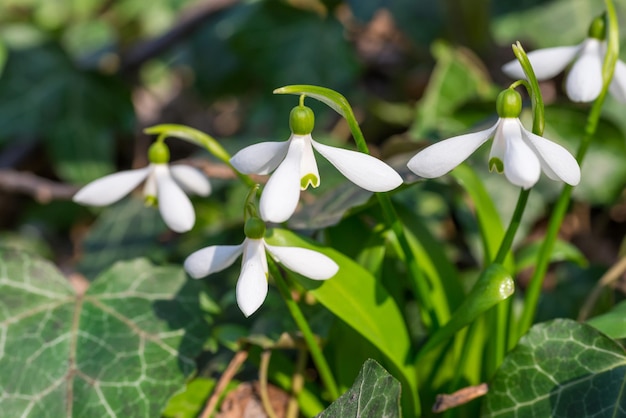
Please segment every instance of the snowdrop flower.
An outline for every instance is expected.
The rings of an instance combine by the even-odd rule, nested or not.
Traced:
[[[568,96],[573,102],[590,102],[596,99],[600,93],[603,84],[602,71],[604,56],[606,51],[605,30],[605,21],[603,17],[597,17],[591,24],[587,38],[580,45],[548,48],[534,51],[527,54],[536,76],[538,80],[548,80],[561,72],[572,62],[572,66],[565,80],[565,89]],[[626,64],[618,60],[609,89],[616,99],[622,102],[626,102]],[[519,61],[515,60],[505,64],[502,68],[503,72],[513,78],[526,78]]]
[[[212,190],[207,178],[198,170],[190,166],[184,165],[168,166],[169,150],[166,145],[161,142],[156,142],[149,148],[149,157],[150,163],[147,167],[115,173],[96,180],[88,184],[78,191],[72,201],[85,205],[102,206],[111,204],[121,199],[145,180],[145,185],[143,190],[146,203],[153,205],[158,203],[159,210],[164,221],[171,229],[177,232],[185,232],[191,229],[195,222],[195,214],[192,204],[183,190],[203,196],[208,196]]]
[[[319,187],[320,179],[313,149],[317,151],[351,181],[364,189],[374,192],[389,191],[399,186],[403,182],[398,173],[385,163],[367,154],[324,145],[314,140],[311,136],[314,124],[314,115],[311,109],[302,104],[292,109],[290,116],[290,126],[292,134],[288,141],[280,142],[263,142],[244,148],[232,157],[231,164],[239,171],[245,174],[267,174],[274,171],[263,191],[260,201],[259,208],[262,219],[277,223],[286,221],[294,212],[298,203],[300,190],[305,190],[310,186]]]
[[[580,169],[576,160],[566,149],[544,138],[527,131],[522,125],[518,117],[521,112],[521,96],[514,90],[510,88],[500,93],[497,100],[497,109],[499,118],[495,125],[483,131],[463,135],[444,140],[428,147],[417,154],[408,163],[408,168],[421,177],[430,178],[442,176],[453,169],[490,138],[494,138],[489,158],[489,169],[503,172],[510,182],[525,189],[532,187],[539,180],[541,170],[551,179],[563,181],[573,186],[580,182]]]
[[[312,250],[295,247],[272,246],[266,243],[263,237],[265,233],[265,224],[259,218],[251,217],[246,222],[244,229],[246,237],[241,245],[219,245],[206,247],[191,254],[184,262],[184,268],[192,278],[200,278],[223,270],[231,265],[243,253],[242,267],[236,286],[236,298],[238,306],[246,317],[255,313],[265,300],[268,290],[268,268],[266,250],[278,262],[288,269],[314,280],[326,280],[337,274],[338,266],[331,258]]]

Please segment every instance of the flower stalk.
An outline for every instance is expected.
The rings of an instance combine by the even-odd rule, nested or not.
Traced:
[[[535,268],[526,291],[524,306],[516,340],[520,338],[531,326],[535,315],[542,286],[556,239],[569,204],[573,187],[565,184],[553,210]],[[602,70],[603,85],[599,95],[592,105],[587,121],[584,135],[576,155],[577,160],[581,165],[596,131],[600,118],[603,105],[612,80],[619,54],[619,38],[617,16],[612,0],[605,0],[607,25],[607,49],[603,63]]]

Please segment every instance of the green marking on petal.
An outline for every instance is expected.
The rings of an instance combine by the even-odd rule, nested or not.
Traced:
[[[310,184],[313,188],[317,188],[319,185],[319,178],[310,172],[309,174],[307,174],[301,178],[301,190],[306,190]]]
[[[489,168],[490,172],[496,171],[496,172],[500,174],[503,173],[504,169],[504,165],[502,160],[496,157],[494,157],[489,160]]]
[[[158,200],[157,196],[150,195],[144,197],[144,202],[145,206],[150,207],[154,207],[158,205]]]

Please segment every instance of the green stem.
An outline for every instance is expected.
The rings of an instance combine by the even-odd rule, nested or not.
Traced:
[[[565,184],[552,212],[545,237],[539,253],[535,269],[529,283],[526,293],[522,315],[518,332],[518,338],[525,334],[531,326],[535,315],[544,278],[548,268],[549,262],[559,230],[569,205],[573,187]],[[619,38],[616,13],[611,0],[606,0],[608,30],[607,28],[607,51],[603,65],[603,88],[592,106],[586,123],[585,132],[576,156],[577,162],[581,165],[596,131],[600,118],[602,109],[611,80],[619,53]]]
[[[489,328],[492,334],[488,342],[488,353],[486,365],[487,376],[492,376],[504,359],[507,349],[508,335],[509,309],[512,298],[506,300],[501,302],[488,312],[488,316]],[[492,264],[503,264],[512,246],[513,241],[520,224],[528,199],[530,193],[530,189],[527,190],[521,189],[515,209],[508,227],[506,231],[495,258]]]
[[[276,266],[272,259],[268,259],[268,265],[271,274],[274,279],[292,317],[302,333],[314,363],[327,390],[333,400],[337,399],[339,395],[338,389],[329,367],[310,327],[298,305],[292,297],[291,292],[281,273]]]

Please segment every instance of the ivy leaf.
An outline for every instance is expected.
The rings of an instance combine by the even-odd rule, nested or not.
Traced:
[[[352,387],[325,410],[316,417],[319,418],[344,417],[370,417],[393,418],[401,416],[400,399],[400,383],[379,364],[372,359],[368,359],[364,364]]]
[[[595,417],[612,417],[624,415],[626,408],[626,397],[624,391],[626,379],[626,359],[623,348],[616,342],[590,326],[567,319],[559,319],[535,325],[506,358],[497,373],[483,404],[483,417],[572,417],[576,416]]]
[[[183,386],[185,379],[195,368],[194,358],[200,350],[208,330],[199,304],[200,284],[188,280],[180,267],[155,267],[143,258],[116,264],[91,284],[85,293],[76,292],[65,277],[50,263],[22,252],[0,250],[0,406],[3,416],[49,418],[72,416],[97,417],[158,417],[168,398]]]

